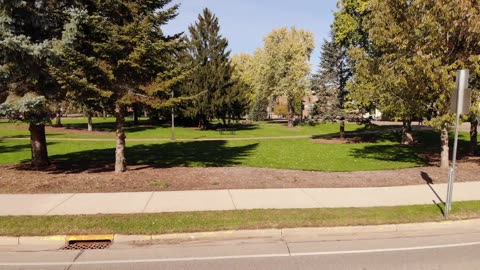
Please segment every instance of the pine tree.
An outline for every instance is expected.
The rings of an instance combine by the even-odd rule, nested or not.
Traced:
[[[198,121],[199,128],[206,129],[208,124],[211,119],[216,118],[221,119],[225,125],[227,116],[233,113],[232,109],[235,105],[235,91],[232,90],[234,85],[231,77],[233,69],[229,59],[230,51],[227,50],[228,44],[227,39],[221,36],[218,18],[207,8],[198,17],[198,21],[189,27],[190,37],[188,41],[192,68],[194,71],[191,75],[190,81],[186,86],[187,92],[191,95],[198,95],[192,106],[186,110],[186,114]]]
[[[346,88],[347,82],[351,76],[351,70],[348,64],[348,58],[346,49],[333,41],[334,35],[332,33],[332,41],[324,40],[321,49],[320,63],[318,71],[312,77],[312,89],[318,98],[318,100],[315,105],[314,115],[317,115],[324,120],[332,120],[336,118],[344,116],[344,108],[348,92]]]
[[[45,124],[50,122],[50,112],[48,107],[64,97],[65,95],[51,74],[51,66],[55,64],[63,46],[68,46],[75,38],[77,30],[76,26],[85,14],[83,10],[74,8],[75,1],[51,1],[41,0],[31,1],[7,0],[0,3],[0,89],[2,97],[8,96],[0,108],[0,113],[7,115],[11,119],[24,121],[29,123],[29,129],[31,137],[32,166],[38,169],[49,165],[45,131]]]
[[[268,115],[267,108],[269,104],[269,99],[263,93],[259,93],[259,95],[255,95],[255,99],[251,109],[249,118],[254,121],[263,121],[267,119]]]
[[[183,49],[181,42],[180,35],[165,36],[160,28],[177,15],[178,4],[166,9],[171,0],[111,1],[107,3],[100,0],[90,2],[88,6],[89,16],[81,26],[82,38],[70,49],[66,49],[64,53],[63,64],[55,70],[55,76],[65,89],[74,89],[78,99],[89,97],[107,101],[105,104],[111,104],[116,118],[116,137],[115,172],[122,172],[126,170],[124,121],[127,109],[134,104],[143,104],[154,109],[170,107],[182,101],[181,98],[171,99],[171,91],[185,76],[182,68],[178,66],[176,57]]]
[[[231,89],[227,98],[226,103],[228,104],[227,109],[227,115],[228,121],[233,120],[239,121],[248,111],[249,104],[249,100],[247,95],[248,87],[243,82],[238,80],[234,80]]]

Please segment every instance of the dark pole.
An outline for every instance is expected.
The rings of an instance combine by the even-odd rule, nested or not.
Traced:
[[[175,112],[174,107],[172,107],[171,112],[171,130],[172,128],[171,132],[172,132],[171,136],[171,140],[175,140],[175,129],[174,122]],[[174,92],[172,89],[172,98],[174,98]]]

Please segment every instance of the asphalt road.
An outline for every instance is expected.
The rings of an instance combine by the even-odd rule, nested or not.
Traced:
[[[255,236],[231,237],[214,237],[207,239],[177,239],[115,244],[106,250],[66,251],[50,250],[46,247],[34,247],[35,251],[26,247],[18,247],[14,250],[5,247],[0,250],[0,269],[166,269],[196,269],[200,270],[233,269],[349,269],[480,269],[480,228],[477,223],[463,223],[458,226],[410,226],[409,228],[395,231],[386,231],[381,227],[366,230],[361,228],[355,231],[331,231],[301,230],[284,235],[280,238]]]

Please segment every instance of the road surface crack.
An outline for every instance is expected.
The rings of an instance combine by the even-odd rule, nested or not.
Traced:
[[[76,261],[84,252],[84,250],[80,250],[80,251],[69,266],[68,267],[66,270],[70,270],[70,269]]]

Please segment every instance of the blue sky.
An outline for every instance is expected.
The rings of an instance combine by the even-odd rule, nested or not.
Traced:
[[[328,38],[330,25],[333,21],[333,13],[336,9],[336,0],[299,0],[295,1],[287,0],[175,0],[171,3],[181,3],[178,17],[165,26],[164,31],[168,34],[180,32],[188,32],[188,26],[196,21],[198,14],[202,12],[203,8],[208,7],[219,19],[221,30],[221,34],[227,38],[229,42],[229,47],[233,54],[244,52],[249,53],[253,53],[256,48],[262,46],[263,42],[263,37],[269,33],[272,29],[284,26],[295,26],[313,32],[315,36],[315,50],[311,59],[313,71],[317,69],[317,65],[319,61],[320,47],[324,38]]]

